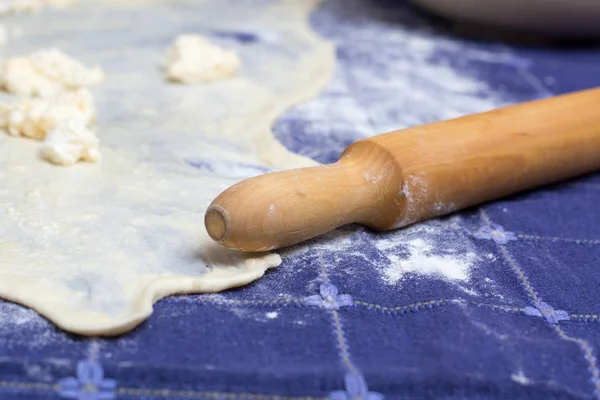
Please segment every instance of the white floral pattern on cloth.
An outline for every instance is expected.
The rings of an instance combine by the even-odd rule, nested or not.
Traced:
[[[500,225],[493,223],[492,224],[483,226],[476,232],[473,235],[476,239],[491,240],[498,244],[505,244],[511,241],[517,241],[517,236],[513,232],[507,231]]]
[[[320,294],[309,296],[304,299],[305,304],[310,305],[323,307],[330,310],[338,310],[340,307],[353,305],[353,301],[351,296],[347,294],[339,294],[339,290],[335,285],[328,283],[320,284]]]
[[[81,400],[111,400],[116,398],[116,392],[117,382],[113,379],[106,379],[104,376],[104,370],[99,362],[92,360],[84,360],[78,362],[76,369],[76,377],[70,377],[62,379],[58,382],[58,393],[62,398]]]
[[[345,391],[335,391],[330,393],[329,400],[353,400],[357,399],[366,400],[382,400],[385,398],[381,393],[369,391],[365,380],[362,375],[355,373],[347,373],[344,378],[345,386]]]
[[[562,320],[569,320],[570,317],[567,311],[563,310],[556,310],[548,304],[542,301],[536,301],[533,306],[526,306],[524,309],[525,314],[531,316],[544,317],[549,323],[556,324]]]

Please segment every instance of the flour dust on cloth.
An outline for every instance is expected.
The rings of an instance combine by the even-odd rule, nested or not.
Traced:
[[[275,118],[291,105],[315,95],[328,80],[334,64],[333,46],[312,33],[307,19],[318,1],[295,0],[242,2],[235,0],[201,2],[191,0],[180,2],[83,2],[68,10],[12,17],[6,23],[21,25],[26,37],[7,44],[7,56],[44,48],[58,48],[89,65],[100,65],[106,74],[103,82],[92,89],[97,104],[97,132],[101,140],[102,159],[98,164],[80,163],[67,168],[52,165],[42,160],[35,142],[1,133],[0,139],[0,297],[31,307],[67,331],[85,335],[115,335],[132,329],[151,314],[153,301],[175,293],[214,292],[250,283],[281,262],[278,254],[246,254],[221,248],[209,239],[203,227],[203,214],[212,199],[231,184],[272,169],[311,165],[315,162],[289,152],[273,138],[270,126]],[[214,44],[235,50],[242,63],[235,77],[203,85],[186,86],[165,82],[161,68],[164,52],[176,36],[189,33],[207,36]]]

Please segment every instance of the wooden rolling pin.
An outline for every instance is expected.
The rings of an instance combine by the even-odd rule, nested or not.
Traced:
[[[355,142],[343,152],[338,162],[328,165],[270,173],[237,183],[219,195],[208,208],[205,217],[206,230],[214,240],[226,247],[247,251],[264,251],[295,244],[349,223],[359,223],[378,230],[391,230],[542,185],[573,177],[600,169],[600,88],[510,106],[487,112],[384,134]]]

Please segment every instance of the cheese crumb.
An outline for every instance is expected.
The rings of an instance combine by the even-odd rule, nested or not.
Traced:
[[[0,69],[0,84],[9,92],[22,96],[32,96],[28,98],[23,98],[15,104],[0,104],[0,127],[6,130],[8,134],[15,136],[19,135],[38,140],[44,140],[41,153],[44,158],[53,163],[61,165],[74,165],[78,160],[97,161],[101,158],[98,150],[99,141],[95,134],[87,127],[95,121],[96,115],[92,94],[84,87],[99,83],[103,78],[103,72],[99,67],[88,68],[78,61],[56,49],[52,48],[35,52],[26,57],[12,57],[6,60]]]
[[[87,128],[85,122],[80,118],[75,119],[70,119],[59,122],[54,128],[49,131],[43,144],[41,153],[44,158],[55,164],[67,166],[74,164],[80,160],[97,162],[100,158],[99,147],[99,141],[95,134]]]
[[[55,48],[37,51],[29,56],[32,64],[35,69],[47,77],[60,82],[67,87],[71,89],[94,85],[100,83],[103,78],[103,73],[100,67],[88,68],[78,61]]]
[[[237,54],[233,51],[221,48],[211,43],[204,37],[200,35],[180,35],[176,39],[167,52],[165,62],[165,75],[167,80],[189,84],[206,83],[226,78],[232,76],[238,71],[240,64]]]
[[[44,98],[22,99],[15,104],[0,104],[0,128],[4,129],[11,135],[16,136],[20,135],[39,140],[43,140],[49,131],[53,129],[61,122],[66,120],[79,119],[86,125],[94,123],[96,116],[92,94],[86,89],[80,89],[73,92],[67,92],[52,98]]]
[[[16,136],[20,135],[37,140],[44,140],[41,152],[42,157],[55,164],[69,166],[81,160],[94,162],[100,160],[99,145],[99,138],[87,127],[95,121],[96,115],[92,94],[86,89],[80,89],[76,91],[63,93],[53,98],[34,98],[22,99],[14,104],[0,104],[0,128],[4,129],[11,135]]]
[[[62,89],[60,82],[56,82],[37,72],[27,57],[11,57],[4,61],[0,69],[0,82],[4,90],[10,93],[25,96],[30,96],[49,97],[58,94]]]
[[[45,97],[54,96],[65,91],[93,85],[103,81],[103,72],[99,67],[91,68],[86,67],[78,61],[56,49],[48,49],[33,53],[27,57],[11,57],[4,61],[0,70],[0,82],[6,91],[23,96],[34,96]]]

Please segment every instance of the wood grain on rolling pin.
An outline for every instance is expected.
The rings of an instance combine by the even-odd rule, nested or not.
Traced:
[[[224,246],[249,251],[263,251],[294,244],[321,234],[345,224],[357,222],[382,231],[397,228],[542,185],[600,169],[600,88],[511,106],[487,112],[388,133],[355,142],[344,151],[338,162],[330,165],[272,173],[242,181],[219,195],[207,210],[205,221],[209,235]]]

